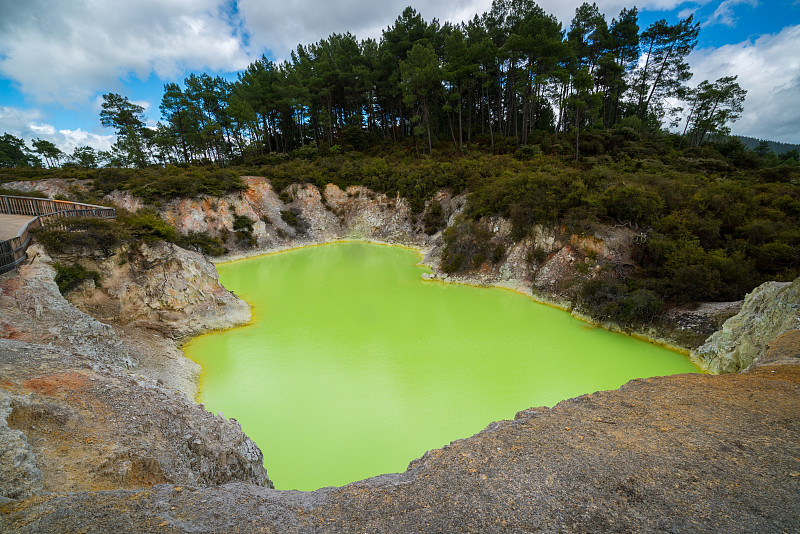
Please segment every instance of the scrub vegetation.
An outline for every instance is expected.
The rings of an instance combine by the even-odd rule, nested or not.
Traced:
[[[65,294],[88,280],[93,280],[95,284],[99,286],[100,276],[98,271],[88,270],[79,264],[63,265],[59,263],[55,263],[56,274],[54,279],[61,293]]]

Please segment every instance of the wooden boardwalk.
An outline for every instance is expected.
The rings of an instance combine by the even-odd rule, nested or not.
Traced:
[[[0,274],[16,269],[26,258],[26,250],[32,240],[31,231],[41,227],[45,224],[57,227],[63,226],[61,219],[84,217],[114,218],[116,214],[115,209],[102,206],[58,200],[0,195]]]
[[[0,241],[8,240],[16,237],[25,225],[27,223],[34,218],[33,216],[0,214]]]

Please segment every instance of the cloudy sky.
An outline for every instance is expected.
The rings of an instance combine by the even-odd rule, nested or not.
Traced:
[[[235,73],[263,54],[273,59],[282,59],[298,44],[315,42],[334,32],[350,31],[359,38],[380,37],[381,30],[392,24],[405,6],[411,5],[427,20],[461,22],[489,9],[492,0],[288,0],[70,0],[0,0],[0,130],[25,139],[39,138],[51,140],[68,153],[81,144],[107,150],[114,138],[99,123],[100,95],[115,91],[144,106],[150,124],[160,119],[158,108],[165,82],[181,82],[191,72],[203,72],[235,79]],[[624,7],[639,5],[641,28],[663,17],[672,22],[693,13],[702,26],[699,43],[690,59],[695,83],[738,73],[740,85],[748,91],[744,115],[733,127],[734,133],[791,143],[800,143],[800,0],[644,0],[636,3],[619,0],[598,0],[597,4],[610,20]],[[567,26],[581,0],[541,0],[539,5]]]

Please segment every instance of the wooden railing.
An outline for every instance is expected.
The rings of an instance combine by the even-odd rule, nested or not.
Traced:
[[[26,251],[32,239],[30,231],[46,224],[57,224],[57,220],[63,218],[86,217],[115,218],[116,214],[116,209],[95,205],[58,200],[0,195],[0,214],[27,215],[33,217],[20,231],[16,237],[0,242],[0,274],[13,270],[26,259]]]

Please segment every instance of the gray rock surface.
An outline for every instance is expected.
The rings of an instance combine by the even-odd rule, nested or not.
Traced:
[[[703,303],[693,307],[676,307],[667,309],[661,317],[656,320],[652,328],[652,337],[657,337],[672,345],[685,348],[696,348],[703,344],[709,337],[720,329],[725,321],[740,311],[744,301]]]
[[[7,274],[0,278],[0,337],[28,341],[65,348],[99,361],[128,368],[134,364],[126,348],[114,331],[112,327],[79,310],[64,299],[54,281],[55,272],[48,257],[39,246],[34,246],[28,249],[28,256],[33,259],[30,264],[21,266],[19,274]]]
[[[69,293],[70,302],[61,295],[54,281],[53,262],[38,245],[29,249],[29,262],[17,272],[0,276],[0,337],[66,348],[95,360],[124,367],[136,367],[138,372],[149,376],[192,397],[196,395],[200,367],[186,358],[177,345],[182,339],[208,331],[227,328],[248,322],[251,316],[249,305],[226,290],[219,284],[216,268],[201,255],[163,242],[142,245],[132,251],[127,248],[108,258],[60,258],[66,264],[79,260],[87,269],[100,271],[102,286],[97,288],[91,281]]]
[[[0,449],[10,452],[0,458],[0,478],[6,497],[17,498],[40,490],[49,492],[90,491],[147,487],[159,483],[188,484],[209,486],[234,481],[243,481],[258,485],[270,485],[258,447],[242,432],[238,423],[209,413],[181,393],[160,386],[150,379],[130,374],[116,367],[65,349],[9,340],[0,340],[0,416]],[[22,481],[17,487],[11,480]]]
[[[39,180],[25,180],[5,183],[4,187],[17,190],[23,192],[39,192],[44,194],[51,198],[59,195],[69,197],[75,191],[86,192],[92,184],[92,180],[67,180],[56,178],[48,178]]]
[[[770,343],[786,331],[800,328],[800,278],[791,283],[768,282],[758,287],[746,296],[744,303],[740,312],[726,321],[720,330],[713,334],[697,351],[698,357],[703,360],[712,372],[719,373],[736,372],[747,368],[760,357]]]
[[[0,389],[0,476],[0,499],[20,499],[30,497],[42,491],[42,474],[36,463],[36,456],[24,433],[18,430],[11,429],[8,424],[8,418],[12,411],[11,402],[12,398],[4,389]]]

